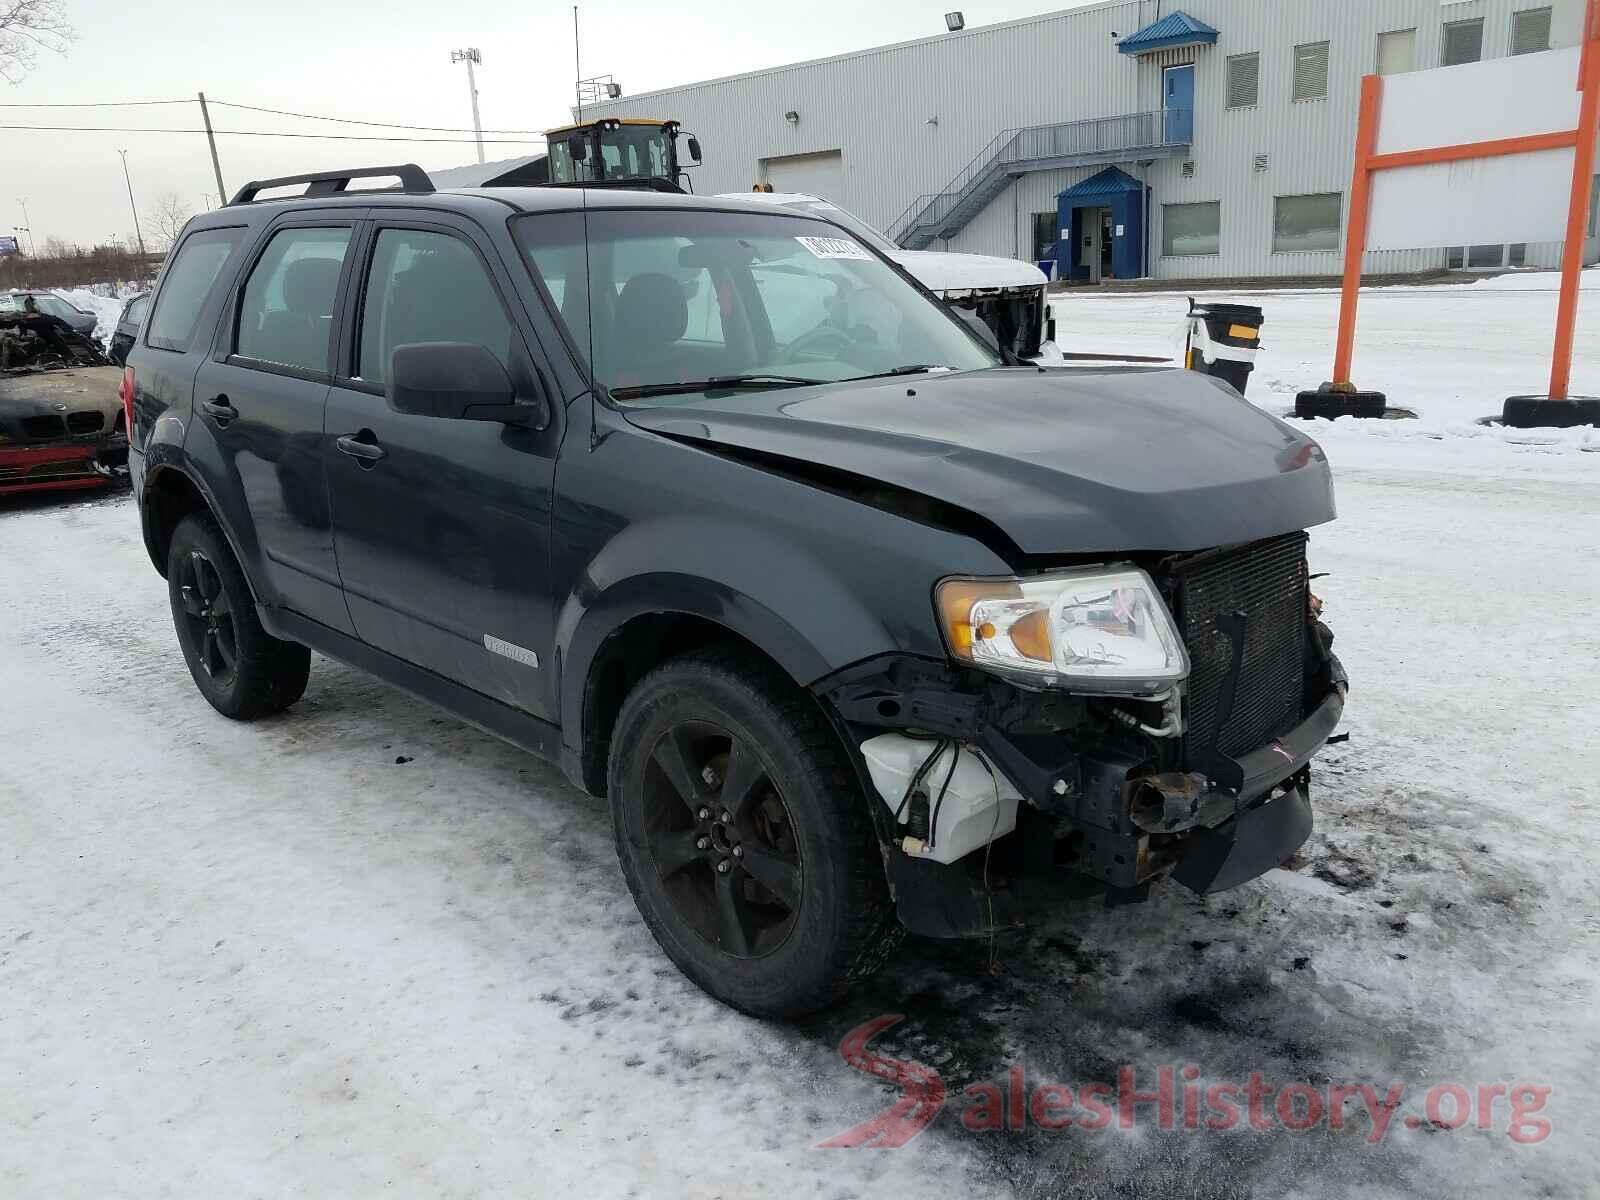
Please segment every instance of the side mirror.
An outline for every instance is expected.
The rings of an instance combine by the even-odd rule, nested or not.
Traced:
[[[575,162],[583,162],[587,160],[588,154],[588,139],[586,135],[581,133],[576,133],[568,136],[567,146],[570,157]]]
[[[689,165],[700,165],[702,161],[702,154],[700,144],[697,137],[692,134],[686,136],[686,144],[692,163]]]
[[[549,423],[549,410],[543,398],[519,402],[511,378],[502,364],[483,344],[459,342],[431,342],[400,345],[391,352],[386,393],[389,405],[398,413],[448,419],[490,421],[542,429]]]

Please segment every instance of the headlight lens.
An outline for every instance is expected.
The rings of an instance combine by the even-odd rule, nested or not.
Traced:
[[[1184,644],[1150,576],[1136,567],[1072,569],[1016,579],[947,578],[936,588],[936,604],[947,648],[954,657],[978,667],[1034,684],[1112,695],[1157,695],[1188,676],[1190,665]]]

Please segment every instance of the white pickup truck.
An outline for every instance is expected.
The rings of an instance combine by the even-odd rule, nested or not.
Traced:
[[[727,197],[758,201],[823,215],[904,267],[917,281],[954,308],[975,312],[994,333],[1000,345],[1022,359],[1033,361],[1060,361],[1054,342],[1054,321],[1049,312],[1047,278],[1034,264],[1014,259],[966,253],[906,250],[894,244],[860,218],[825,199],[802,193],[751,193],[726,193]]]

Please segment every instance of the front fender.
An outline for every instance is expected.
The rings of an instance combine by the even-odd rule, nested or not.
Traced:
[[[803,686],[846,664],[896,647],[895,631],[857,586],[852,587],[814,553],[777,530],[723,516],[670,514],[634,523],[618,535],[593,559],[558,614],[555,640],[562,727],[579,731],[589,671],[606,639],[636,617],[650,613],[677,613],[712,621],[760,648]]]

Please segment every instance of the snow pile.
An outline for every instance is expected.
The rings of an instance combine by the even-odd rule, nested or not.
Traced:
[[[104,346],[108,346],[122,309],[127,301],[123,295],[104,295],[99,291],[87,288],[55,289],[54,293],[75,307],[95,314],[98,320],[93,334]]]

